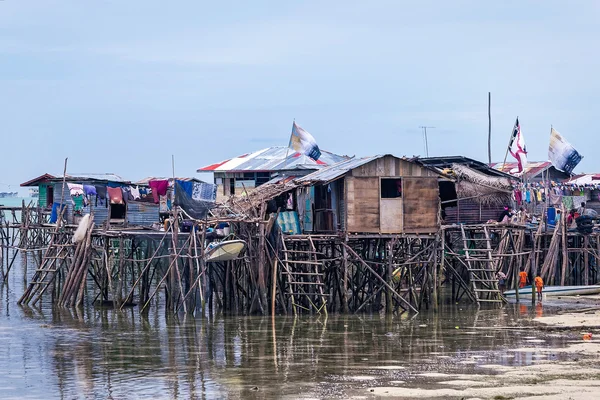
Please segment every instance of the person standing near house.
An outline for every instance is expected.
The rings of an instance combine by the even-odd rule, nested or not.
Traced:
[[[521,270],[519,274],[519,288],[521,288],[521,289],[525,287],[528,279],[528,276],[527,271],[526,273],[522,267]]]
[[[537,292],[538,300],[540,303],[542,300],[542,293],[544,285],[543,279],[538,275],[535,277],[534,282]]]
[[[503,295],[506,288],[506,281],[507,277],[506,276],[502,271],[498,271],[496,275],[497,275],[498,282],[498,286],[501,293]]]
[[[503,211],[500,215],[498,219],[498,223],[507,224],[510,222],[511,214],[512,216],[512,211],[511,207],[507,206],[505,206]]]

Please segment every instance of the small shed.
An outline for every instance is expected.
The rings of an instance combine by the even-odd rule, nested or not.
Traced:
[[[22,187],[37,187],[39,191],[38,206],[49,211],[55,209],[63,204],[65,208],[63,216],[68,224],[73,224],[78,222],[77,216],[87,214],[93,211],[95,225],[105,224],[109,219],[114,223],[139,226],[149,226],[159,221],[159,205],[154,203],[150,198],[137,201],[129,201],[122,205],[112,204],[107,200],[102,201],[97,198],[88,198],[84,201],[84,195],[72,196],[68,184],[90,185],[98,188],[103,187],[121,188],[130,186],[131,182],[125,180],[116,174],[108,173],[80,173],[76,174],[67,174],[63,192],[63,177],[46,174],[21,184]]]
[[[300,220],[305,232],[333,232],[397,234],[402,233],[427,233],[436,232],[439,228],[439,219],[440,203],[437,174],[410,160],[387,154],[342,161],[295,180],[296,184],[300,185],[296,190],[296,201]]]

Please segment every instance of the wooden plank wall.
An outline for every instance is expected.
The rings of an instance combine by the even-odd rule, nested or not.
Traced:
[[[380,218],[381,222],[380,231],[382,233],[401,233],[403,230],[403,199],[401,197],[389,199],[385,198],[380,199]]]
[[[359,232],[378,233],[380,228],[379,209],[379,199],[380,195],[379,186],[379,177],[352,177],[348,176],[346,180],[347,216],[347,230],[350,232]]]
[[[416,164],[388,155],[356,168],[350,172],[353,177],[406,177],[437,176],[432,172]]]
[[[423,232],[437,232],[439,224],[438,213],[440,205],[438,182],[437,177],[407,177],[403,179],[403,188],[404,232],[408,233]]]

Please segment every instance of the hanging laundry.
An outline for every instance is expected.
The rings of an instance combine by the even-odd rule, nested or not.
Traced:
[[[131,201],[133,200],[133,196],[131,193],[131,188],[127,186],[122,186],[121,189],[123,197],[123,200],[126,202]]]
[[[182,190],[190,197],[192,197],[193,191],[193,182],[191,181],[186,181],[176,180]]]
[[[526,202],[529,203],[531,202],[530,190],[529,192],[528,189],[525,193]]]
[[[518,189],[514,191],[514,195],[516,203],[520,206],[522,202],[522,194],[520,190]]]
[[[152,192],[155,203],[159,203],[159,197],[162,196],[166,195],[168,188],[168,181],[166,180],[151,180],[150,182],[149,180],[149,185],[152,190]]]
[[[124,204],[122,191],[121,188],[117,187],[117,188],[108,187],[107,189],[108,195],[111,204]]]
[[[53,203],[52,208],[51,214],[50,216],[49,223],[56,223],[58,218],[58,216],[61,211],[65,206],[62,206],[62,208],[60,203]]]
[[[84,193],[83,186],[84,185],[80,184],[67,183],[69,190],[71,196],[83,196]]]
[[[531,203],[535,203],[536,201],[535,191],[532,189],[530,189],[530,193]]]
[[[571,196],[564,196],[562,200],[563,203],[566,209],[567,210],[571,210],[573,207],[573,197]]]
[[[215,206],[214,202],[205,200],[197,200],[193,199],[181,185],[181,181],[175,181],[175,203],[184,210],[190,216],[195,219],[203,219],[207,216],[209,209]],[[161,202],[162,204],[162,197]]]
[[[193,185],[192,194],[191,196],[193,200],[197,200],[216,201],[217,185],[201,182],[195,182]]]
[[[96,192],[98,197],[102,199],[106,199],[107,197],[107,187],[105,186],[95,186]]]
[[[163,195],[159,196],[159,212],[162,213],[166,213],[169,211],[168,200],[166,195]]]
[[[97,191],[95,187],[96,186],[89,185],[85,185],[84,183],[83,188],[84,194],[88,196],[97,195]]]
[[[542,198],[542,190],[537,190],[536,197],[538,202],[542,202],[543,201]]]
[[[131,187],[131,193],[133,200],[139,200],[141,197],[139,188],[137,186],[135,187]]]

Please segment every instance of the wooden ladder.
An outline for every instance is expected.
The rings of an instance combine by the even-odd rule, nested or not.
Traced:
[[[491,244],[491,239],[487,227],[483,226],[484,238],[467,238],[464,226],[461,225],[461,232],[463,241],[465,260],[469,275],[469,282],[471,291],[478,304],[486,302],[502,304],[506,302],[499,289],[492,254],[493,250]],[[485,243],[485,247],[476,247],[470,247],[469,243],[478,243]]]
[[[299,307],[307,310],[314,309],[317,313],[326,312],[326,298],[328,294],[324,293],[323,272],[319,270],[324,268],[322,262],[318,260],[318,253],[311,238],[307,240],[311,250],[290,250],[288,245],[291,241],[282,234],[283,269],[282,274],[286,276],[287,289],[283,293],[290,300],[294,314],[298,313],[296,307]],[[305,299],[308,304],[308,308],[301,305],[301,299]]]
[[[55,243],[56,236],[63,234],[60,232],[52,232],[53,236],[44,255],[40,264],[32,278],[27,289],[19,300],[17,304],[28,304],[33,300],[34,305],[40,300],[43,294],[54,280],[56,276],[57,272],[61,267],[56,265],[58,260],[63,260],[67,257],[69,248],[73,246],[70,243],[66,244]]]

